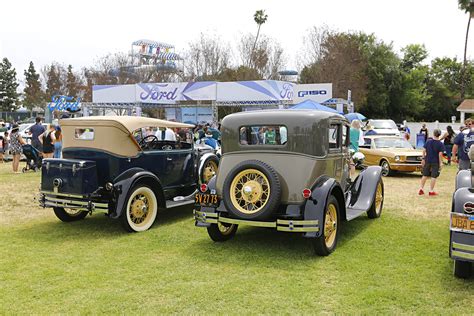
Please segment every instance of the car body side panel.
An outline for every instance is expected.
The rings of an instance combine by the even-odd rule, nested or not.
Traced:
[[[321,175],[326,175],[332,178],[336,175],[337,165],[341,160],[341,154],[320,158],[312,156],[285,152],[264,151],[252,152],[247,151],[245,152],[234,152],[229,154],[225,154],[221,159],[218,172],[217,181],[217,191],[218,195],[222,196],[223,185],[226,177],[235,166],[242,161],[251,160],[261,160],[275,169],[279,176],[282,192],[282,198],[281,203],[286,204],[297,204],[305,202],[302,193],[303,189],[312,187],[316,180]],[[344,176],[336,180],[340,183]]]

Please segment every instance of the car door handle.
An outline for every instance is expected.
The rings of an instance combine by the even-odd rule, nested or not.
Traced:
[[[168,157],[165,159],[168,161],[173,161],[173,159]]]

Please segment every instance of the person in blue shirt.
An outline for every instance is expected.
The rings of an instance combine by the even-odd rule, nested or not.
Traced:
[[[470,118],[464,121],[467,128],[466,130],[460,133],[456,136],[454,140],[454,144],[452,150],[452,162],[458,163],[458,170],[466,170],[470,169],[470,160],[468,156],[469,149],[474,142],[474,121]]]
[[[30,127],[29,133],[31,134],[31,145],[35,148],[41,153],[43,152],[42,144],[41,143],[39,139],[39,136],[43,134],[46,130],[44,126],[42,125],[42,121],[41,117],[36,117],[35,121],[37,122],[34,125]]]
[[[435,129],[433,132],[434,137],[429,139],[424,145],[422,165],[423,167],[421,183],[418,193],[420,195],[424,195],[424,186],[428,178],[431,177],[430,185],[430,189],[429,196],[434,196],[438,195],[434,190],[435,185],[437,177],[439,177],[442,164],[442,155],[445,150],[444,144],[439,140],[441,133],[440,129]]]

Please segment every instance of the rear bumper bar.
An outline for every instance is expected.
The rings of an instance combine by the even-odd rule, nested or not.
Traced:
[[[465,260],[474,262],[474,245],[469,245],[461,243],[456,242],[452,242],[451,245],[451,258],[467,261]]]
[[[301,233],[312,232],[319,232],[319,225],[318,220],[288,220],[278,219],[275,221],[259,221],[235,219],[222,216],[218,213],[201,211],[194,210],[194,216],[197,226],[209,226],[209,224],[225,223],[230,224],[245,225],[257,227],[261,227],[274,228],[278,231]]]
[[[108,213],[109,210],[108,203],[98,202],[93,201],[86,196],[63,194],[42,191],[40,195],[39,203],[41,207],[60,207],[91,212],[95,212],[99,211]]]

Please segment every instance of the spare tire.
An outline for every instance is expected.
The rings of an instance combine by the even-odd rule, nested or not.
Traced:
[[[278,175],[272,167],[261,161],[255,160],[248,160],[240,163],[231,170],[224,182],[223,189],[223,198],[225,206],[231,215],[236,218],[251,220],[264,220],[269,218],[279,205],[281,196],[281,188]]]

